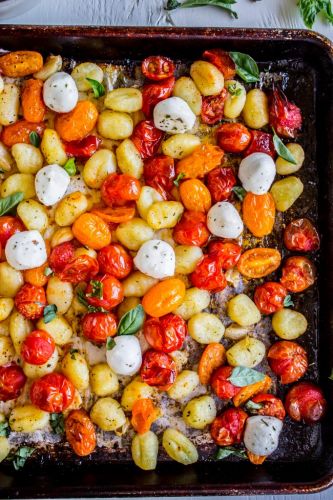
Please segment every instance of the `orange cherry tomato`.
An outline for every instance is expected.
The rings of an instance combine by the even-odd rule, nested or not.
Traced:
[[[189,155],[178,162],[176,170],[177,174],[183,173],[186,178],[193,178],[204,177],[209,172],[221,164],[224,154],[223,150],[216,146],[207,143],[199,146]]]
[[[254,295],[254,301],[256,305],[262,314],[271,314],[276,312],[284,307],[284,302],[287,295],[287,291],[284,286],[279,283],[275,282],[266,282],[256,287]]]
[[[81,140],[93,130],[96,124],[98,117],[98,111],[95,105],[89,101],[79,101],[74,109],[67,113],[57,115],[55,121],[55,129],[63,140],[68,142]]]
[[[97,215],[92,213],[84,213],[77,218],[74,223],[72,227],[72,231],[74,236],[80,243],[93,249],[98,250],[110,244],[111,242],[111,233],[107,223]]]
[[[44,309],[46,305],[46,297],[45,293],[44,288],[27,283],[24,284],[16,295],[15,300],[15,305],[18,311],[24,316],[29,319],[34,320],[42,317]]]
[[[233,403],[235,407],[243,406],[245,402],[251,398],[256,394],[269,391],[272,384],[272,380],[267,374],[263,379],[259,381],[241,388],[233,398]]]
[[[119,279],[123,279],[129,275],[132,270],[133,266],[133,260],[130,254],[119,244],[112,244],[107,246],[100,250],[98,254],[98,260],[101,272],[105,273],[110,274]]]
[[[45,271],[48,266],[48,262],[42,265],[42,266],[24,271],[23,276],[24,274],[24,281],[38,287],[42,287],[46,285],[48,281],[49,277],[45,275]]]
[[[229,408],[215,418],[210,428],[210,434],[215,443],[220,446],[228,446],[240,443],[243,438],[245,423],[248,417],[248,416],[241,408]]]
[[[228,380],[232,374],[234,368],[230,366],[222,366],[216,370],[213,374],[210,381],[211,386],[213,391],[219,398],[223,400],[227,400],[232,398],[240,392],[241,387],[236,386]]]
[[[258,404],[262,407],[254,412],[257,414],[267,416],[271,416],[279,419],[284,420],[286,413],[283,403],[280,399],[273,395],[268,393],[262,393],[254,396],[251,401]]]
[[[93,258],[88,255],[80,255],[66,264],[61,272],[58,273],[58,277],[63,281],[67,281],[71,283],[77,284],[81,281],[87,281],[93,278],[98,274],[99,269],[99,265],[97,259]]]
[[[74,452],[79,456],[86,456],[92,453],[96,446],[96,435],[93,423],[85,410],[81,409],[72,410],[65,421],[65,428],[66,438]]]
[[[187,329],[186,322],[178,315],[171,313],[159,318],[151,318],[146,321],[144,325],[144,335],[146,340],[155,350],[169,353],[181,349],[187,334]]]
[[[315,280],[316,273],[316,269],[314,265],[308,258],[301,256],[295,256],[287,259],[284,264],[282,270],[282,276],[280,281],[283,286],[289,291],[294,293],[301,292],[305,290],[314,284]]]
[[[192,283],[195,287],[214,292],[222,291],[227,285],[227,283],[222,265],[223,265],[218,253],[214,253],[210,254],[207,254],[201,259],[197,265],[196,269],[191,273],[190,278]]]
[[[170,278],[158,283],[148,290],[148,292],[143,296],[142,305],[147,314],[153,317],[161,317],[177,309],[184,300],[186,288],[184,282],[176,278]]]
[[[158,352],[151,349],[144,353],[140,374],[142,381],[149,385],[157,388],[162,391],[167,391],[172,386],[175,381],[177,374],[176,366],[174,360],[167,354],[162,352]]]
[[[139,181],[134,177],[126,174],[110,174],[104,181],[101,188],[101,196],[105,204],[111,207],[116,206],[122,206],[128,202],[135,201],[139,199],[141,189],[141,185]]]
[[[15,399],[20,395],[21,390],[24,386],[27,379],[21,367],[13,362],[6,365],[0,366],[0,401],[6,402],[6,401]]]
[[[203,58],[207,60],[218,68],[223,74],[226,80],[231,79],[236,75],[236,69],[234,61],[231,58],[228,53],[221,49],[217,48],[218,49],[212,49],[204,51]]]
[[[159,410],[155,407],[151,399],[147,398],[142,398],[135,401],[132,410],[132,414],[131,423],[133,427],[138,434],[143,434],[149,431],[151,426],[153,422],[159,418],[160,414]]]
[[[29,333],[22,343],[21,350],[21,355],[25,362],[35,365],[41,365],[47,362],[53,354],[55,349],[55,343],[51,335],[46,332],[42,330],[35,330]]]
[[[23,89],[21,95],[21,101],[24,119],[29,122],[36,123],[43,122],[46,111],[46,107],[43,100],[43,81],[36,79],[29,79],[24,82]]]
[[[0,70],[5,76],[14,78],[27,76],[34,73],[39,71],[43,66],[43,58],[41,54],[37,52],[33,51],[15,51],[6,54],[0,58]]]
[[[24,231],[25,228],[21,220],[16,217],[10,216],[0,216],[0,245],[4,248],[9,238],[14,234],[21,231]]]
[[[207,187],[200,180],[196,179],[190,179],[181,183],[179,187],[179,191],[182,202],[186,209],[191,211],[208,212],[211,206],[211,196],[209,191]]]
[[[233,268],[237,263],[241,255],[242,247],[236,243],[219,241],[214,239],[209,245],[209,254],[218,254],[219,262],[223,270],[227,270]]]
[[[204,350],[199,361],[198,372],[200,383],[205,385],[209,384],[212,375],[215,370],[221,366],[225,362],[226,358],[226,351],[223,345],[219,343],[210,343]]]
[[[106,310],[109,310],[115,307],[122,302],[124,295],[122,284],[113,275],[103,274],[105,275],[95,277],[94,280],[91,280],[88,285],[85,292],[86,297],[89,304],[95,307],[100,307]]]
[[[217,133],[217,142],[220,147],[226,152],[231,153],[240,153],[246,149],[249,144],[251,139],[251,135],[248,129],[243,124],[239,123],[224,123],[218,128]]]
[[[255,465],[260,465],[266,460],[267,456],[260,456],[253,453],[248,450],[246,450],[247,455],[250,462]]]
[[[268,352],[267,357],[270,367],[275,374],[279,376],[282,384],[289,384],[297,381],[304,375],[308,367],[308,359],[306,351],[300,345],[295,342],[289,341],[279,341],[272,345]]]
[[[245,197],[242,205],[243,221],[253,235],[257,237],[264,237],[272,232],[275,220],[275,203],[271,194],[267,193],[259,195],[248,192]]]
[[[108,223],[113,223],[117,224],[129,221],[135,216],[135,206],[124,206],[120,207],[111,208],[113,207],[101,208],[92,208],[91,213],[96,215]]]
[[[315,423],[322,419],[326,411],[327,406],[327,402],[321,389],[312,383],[308,382],[300,382],[290,389],[290,390],[287,394],[285,401],[285,407],[288,414],[292,419],[298,422],[302,421],[308,424]]]
[[[108,337],[112,337],[116,335],[117,331],[117,320],[115,315],[111,313],[96,312],[92,313],[89,313],[84,316],[82,322],[82,332],[84,336],[89,340],[98,344],[104,344]]]
[[[71,381],[63,374],[54,372],[45,375],[39,379],[34,381],[30,390],[30,396],[31,402],[41,410],[52,413],[60,413],[67,409],[73,401],[75,393],[75,388]]]
[[[279,267],[281,260],[281,255],[279,251],[275,249],[269,248],[253,248],[255,249],[248,250],[242,254],[238,262],[237,267],[240,273],[244,276],[250,279],[261,278],[266,276],[275,271]]]
[[[185,211],[181,219],[174,228],[173,233],[173,237],[176,242],[181,245],[198,246],[202,246],[206,244],[209,238],[210,234],[206,224],[206,216],[203,212]]]
[[[301,219],[296,219],[289,223],[284,232],[284,244],[288,250],[299,252],[309,252],[318,250],[320,245],[320,241],[318,233],[316,229],[310,220],[306,218],[299,218]]]
[[[40,137],[45,129],[45,123],[32,123],[25,120],[20,120],[13,124],[3,127],[1,135],[1,140],[7,147],[11,147],[17,143],[25,143],[30,144],[30,132],[36,132]]]
[[[66,265],[74,259],[75,251],[75,247],[72,241],[68,241],[55,246],[52,250],[50,254],[49,261],[50,268],[57,273],[62,271]]]

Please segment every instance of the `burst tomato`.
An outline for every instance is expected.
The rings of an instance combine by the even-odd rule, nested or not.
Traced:
[[[143,102],[142,111],[147,117],[151,117],[153,109],[158,102],[167,98],[171,95],[175,82],[175,77],[170,77],[158,83],[147,84],[143,86],[142,93]]]
[[[284,244],[288,250],[294,251],[307,252],[315,251],[319,249],[320,242],[318,232],[309,219],[305,218],[299,218],[301,219],[296,219],[290,223],[288,225],[285,229],[284,234]]]
[[[25,362],[35,365],[41,365],[47,362],[53,354],[55,349],[55,343],[51,335],[46,332],[42,330],[35,330],[27,335],[22,344],[21,351],[21,355]]]
[[[93,135],[89,135],[78,141],[65,142],[64,145],[67,156],[78,158],[82,160],[87,160],[97,151],[101,141],[97,136]]]
[[[107,338],[115,335],[117,331],[117,322],[115,314],[109,313],[95,312],[93,313],[89,313],[84,316],[82,320],[82,331],[84,336],[89,340],[99,344],[104,344]]]
[[[147,398],[140,398],[135,401],[132,410],[132,414],[131,423],[135,431],[139,434],[144,434],[150,430],[152,423],[160,417],[161,413],[154,405],[151,399]]]
[[[207,227],[206,222],[206,216],[203,212],[185,211],[181,219],[174,228],[173,233],[173,237],[176,242],[180,245],[184,245],[203,246],[208,240],[210,233]]]
[[[61,272],[68,263],[74,259],[75,247],[72,241],[68,241],[70,242],[65,242],[58,245],[53,248],[50,255],[49,260],[49,265],[52,270],[56,273]]]
[[[245,224],[252,234],[257,237],[262,237],[270,234],[273,230],[275,219],[275,203],[271,194],[267,193],[259,195],[248,192],[245,196],[243,202],[242,207],[243,219]]]
[[[144,120],[139,122],[134,129],[131,139],[135,145],[140,154],[142,159],[147,159],[155,155],[159,148],[161,142],[164,136],[164,132],[156,128],[154,124],[153,120]]]
[[[325,413],[327,407],[327,403],[321,389],[315,385],[309,382],[301,382],[293,387],[287,394],[285,402],[285,407],[288,414],[292,419],[298,422],[303,421],[308,424],[312,424],[321,420]]]
[[[260,131],[255,130],[251,130],[251,139],[248,147],[244,153],[244,157],[248,156],[253,153],[264,153],[270,155],[274,159],[276,155],[275,146],[274,148],[273,138],[272,134],[267,133]]]
[[[223,150],[219,147],[208,143],[204,143],[196,147],[193,152],[182,159],[178,161],[176,171],[177,175],[184,174],[185,178],[201,178],[220,165],[222,161],[224,154]]]
[[[205,385],[209,384],[212,375],[214,371],[224,363],[226,358],[226,350],[222,344],[213,342],[207,345],[202,354],[199,363],[198,368],[198,372],[200,383]]]
[[[154,188],[159,192],[162,187],[162,192],[165,191],[170,192],[174,185],[173,182],[176,176],[174,164],[174,159],[168,156],[163,155],[159,155],[147,160],[144,165],[144,177],[146,184]]]
[[[223,271],[223,267],[218,253],[213,253],[204,256],[198,264],[194,272],[190,276],[191,282],[195,287],[207,290],[214,292],[218,292],[223,290],[227,286],[227,282]]]
[[[151,347],[157,351],[168,353],[172,352],[181,348],[187,334],[187,329],[186,322],[178,315],[170,313],[159,318],[151,318],[146,321],[144,325],[144,336]]]
[[[88,255],[80,255],[68,263],[58,275],[61,280],[76,284],[82,281],[88,281],[96,276],[99,272],[99,268],[98,261]]]
[[[213,125],[222,120],[223,116],[224,108],[224,104],[227,96],[227,92],[224,87],[222,91],[219,95],[205,96],[202,99],[202,103],[201,116],[202,122],[209,125]]]
[[[134,218],[136,210],[134,204],[129,204],[128,206],[114,207],[105,207],[107,208],[93,207],[91,213],[96,215],[100,218],[105,222],[106,222],[110,225],[109,228],[111,229],[111,225],[123,223],[128,221]]]
[[[155,285],[147,291],[142,300],[142,306],[147,314],[153,317],[161,317],[177,309],[184,300],[186,290],[184,282],[182,280],[175,278],[169,278]]]
[[[250,142],[251,138],[251,134],[247,128],[243,124],[239,123],[225,123],[219,127],[217,131],[217,142],[220,147],[226,152],[231,153],[240,153],[246,149]]]
[[[104,181],[101,188],[101,195],[104,202],[109,206],[121,206],[129,202],[138,200],[140,194],[141,188],[140,182],[136,178],[126,174],[110,174]]]
[[[174,383],[177,375],[176,365],[172,358],[166,353],[156,351],[151,349],[144,354],[140,373],[142,381],[163,391],[167,391]]]
[[[163,56],[151,56],[144,59],[141,66],[142,72],[145,77],[151,80],[157,81],[165,79],[171,77],[174,73],[175,67],[173,61],[167,57]]]
[[[279,251],[275,249],[269,248],[255,248],[250,250],[245,251],[241,256],[238,262],[237,267],[240,273],[244,276],[250,279],[261,278],[266,276],[275,271],[279,267],[281,260],[281,256]]]
[[[14,234],[21,231],[24,231],[25,228],[22,222],[18,218],[11,216],[0,216],[0,245],[4,248],[9,238]]]
[[[224,167],[220,168],[216,168],[207,174],[207,186],[211,194],[213,202],[216,203],[222,201],[228,200],[231,194],[233,188],[237,183],[235,175],[232,168],[228,167]]]
[[[314,284],[316,272],[315,266],[308,258],[304,257],[297,256],[295,257],[291,257],[286,260],[283,266],[282,271],[281,283],[288,291],[296,293],[303,291],[309,287]]]
[[[113,276],[109,274],[105,274],[100,276],[96,276],[93,280],[90,281],[85,292],[87,299],[89,304],[95,307],[101,307],[104,309],[109,310],[117,306],[123,299],[124,295],[122,286],[118,279]]]
[[[0,367],[0,401],[5,401],[16,399],[19,395],[26,382],[26,377],[21,367],[14,362]]]
[[[23,86],[21,96],[21,101],[23,116],[26,121],[33,123],[38,123],[43,121],[46,111],[46,107],[43,100],[43,81],[38,79],[31,78],[23,82]]]
[[[283,403],[280,399],[273,395],[268,393],[263,393],[255,396],[250,400],[262,407],[256,411],[257,414],[267,416],[271,416],[279,419],[284,420],[286,413]]]
[[[88,100],[83,100],[78,102],[74,109],[66,113],[56,114],[54,126],[61,139],[67,142],[75,141],[79,141],[85,138],[94,128],[97,122],[99,114],[97,108],[94,103]]]
[[[30,391],[30,398],[33,404],[43,411],[54,413],[58,413],[62,412],[70,406],[74,398],[75,392],[75,388],[71,381],[61,373],[50,373],[33,382]]]
[[[295,342],[289,341],[279,341],[272,345],[268,352],[267,357],[270,366],[272,370],[276,375],[280,376],[280,380],[282,384],[287,384],[298,381],[305,373],[308,367],[308,360],[306,351],[301,346]]]
[[[110,244],[111,242],[111,232],[107,223],[102,218],[95,214],[91,213],[82,213],[75,221],[72,227],[72,231],[74,236],[81,244],[93,249],[98,250]]]
[[[40,318],[43,314],[44,307],[46,306],[46,297],[45,293],[44,288],[35,286],[27,283],[21,287],[15,298],[15,305],[17,309],[21,314],[27,318],[32,320]]]
[[[275,88],[272,95],[269,112],[270,124],[275,130],[278,135],[289,138],[294,138],[302,125],[302,117],[300,109],[294,104],[289,101],[281,90]]]
[[[222,269],[227,270],[233,268],[237,263],[241,255],[242,248],[238,244],[230,242],[225,242],[214,240],[209,245],[209,254],[213,254],[217,253]]]
[[[263,284],[256,287],[254,294],[254,301],[256,305],[262,314],[271,314],[283,308],[285,299],[287,295],[287,291],[284,286],[279,283],[275,282],[267,282]]]
[[[181,183],[179,187],[179,193],[183,204],[187,210],[194,211],[207,212],[211,206],[211,196],[209,191],[207,187],[200,180],[196,179],[190,179]]]
[[[228,446],[240,443],[243,437],[245,423],[248,416],[241,408],[229,408],[223,412],[223,413],[216,417],[210,427],[210,434],[215,443],[220,446]]]
[[[119,244],[114,243],[102,248],[98,254],[98,261],[100,268],[100,272],[110,274],[119,279],[123,279],[129,275],[132,270],[133,266],[133,259],[125,249]]]
[[[231,79],[236,75],[236,69],[235,64],[227,52],[226,52],[221,49],[217,48],[218,49],[212,49],[204,51],[203,58],[207,60],[218,68],[223,74],[226,80]]]
[[[40,136],[42,135],[45,128],[45,123],[32,123],[25,120],[20,120],[10,125],[3,127],[2,132],[0,136],[1,140],[7,147],[11,147],[15,144],[20,143],[30,143],[30,136],[31,132],[36,132]]]
[[[78,409],[70,412],[65,421],[65,430],[66,438],[74,452],[79,456],[86,456],[92,453],[96,446],[96,435],[94,426],[86,411],[82,409]]]
[[[211,378],[210,383],[214,392],[220,399],[225,400],[232,398],[240,392],[241,388],[233,384],[228,380],[232,373],[234,368],[230,366],[222,366],[216,370],[213,374]]]

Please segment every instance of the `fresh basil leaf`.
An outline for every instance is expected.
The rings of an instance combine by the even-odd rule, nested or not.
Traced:
[[[242,88],[238,85],[241,85],[237,82],[233,83],[231,83],[227,85],[227,90],[231,96],[237,96],[241,95],[242,91]]]
[[[4,198],[0,198],[0,216],[1,216],[7,213],[19,203],[23,200],[24,196],[23,192],[16,192]]]
[[[41,140],[40,136],[34,131],[31,131],[29,135],[29,139],[31,144],[36,147],[39,147]]]
[[[232,455],[240,458],[244,458],[247,459],[247,456],[245,451],[231,446],[227,446],[225,447],[220,447],[218,451],[215,458],[218,460],[224,459]]]
[[[258,68],[257,64],[252,57],[246,54],[239,52],[229,52],[229,54],[236,66],[236,71],[237,75],[241,78],[247,83],[252,83],[256,82],[260,80],[259,68]]]
[[[7,420],[3,420],[5,421],[0,422],[0,436],[8,437],[10,433],[10,428]]]
[[[294,303],[292,299],[291,295],[287,295],[284,300],[283,306],[287,308],[287,307],[291,307],[294,306]]]
[[[328,378],[333,381],[333,370],[332,368],[331,374]]]
[[[44,275],[46,276],[50,276],[54,274],[52,269],[50,267],[46,267],[44,271]]]
[[[247,412],[252,413],[256,414],[258,410],[262,409],[264,405],[261,403],[256,403],[250,400],[248,401],[247,401],[244,407]]]
[[[140,304],[123,315],[119,323],[118,328],[117,335],[130,335],[134,334],[142,327],[144,320],[145,315],[144,310],[141,304]]]
[[[48,323],[52,321],[56,316],[57,310],[57,306],[54,304],[50,304],[45,307],[44,306],[43,315],[43,319],[44,323]]]
[[[174,181],[173,180],[174,186],[175,184],[178,188],[179,186],[179,182],[185,177],[185,173],[181,172],[181,174],[180,172]]]
[[[52,429],[53,433],[61,435],[62,433],[63,435],[65,430],[64,427],[65,423],[63,414],[61,413],[51,413],[50,416],[50,425]]]
[[[189,8],[207,6],[213,6],[218,7],[225,10],[229,12],[232,17],[236,19],[238,18],[237,12],[233,11],[230,5],[235,4],[238,0],[186,0],[181,3],[175,0],[168,0],[166,5],[165,10],[173,10],[179,8]]]
[[[68,174],[69,176],[73,176],[76,174],[77,170],[75,162],[75,158],[69,158],[63,167]]]
[[[96,80],[90,78],[86,78],[86,79],[90,84],[94,94],[94,97],[98,98],[104,95],[105,95],[105,89],[103,85],[99,82]]]
[[[35,448],[27,446],[23,446],[19,448],[18,448],[14,454],[8,459],[12,461],[15,470],[19,470],[24,467],[25,464],[27,459],[34,453],[35,449]]]
[[[95,297],[101,299],[103,298],[103,283],[100,281],[96,280],[92,280],[91,279],[90,284],[92,287],[92,292],[86,294],[86,297]]]
[[[234,186],[232,189],[232,190],[241,202],[242,201],[243,201],[246,194],[246,192],[244,188],[240,186]]]
[[[233,370],[230,377],[227,379],[234,385],[240,387],[244,387],[253,384],[262,380],[265,378],[265,374],[253,369],[241,366],[236,366]]]
[[[110,350],[114,348],[116,344],[115,340],[112,337],[108,337],[106,341],[106,350]]]
[[[314,23],[317,15],[321,12],[332,25],[333,23],[333,14],[331,0],[299,0],[298,5],[303,21],[307,28],[312,29]]]
[[[293,164],[297,164],[297,162],[295,158],[275,132],[274,128],[272,126],[273,133],[274,133],[273,137],[273,141],[275,150],[278,154],[281,157],[287,161]]]
[[[102,307],[97,307],[90,305],[86,299],[86,295],[84,291],[81,289],[79,289],[77,293],[77,297],[79,302],[87,308],[89,313],[98,312],[108,313],[110,311],[108,311]]]

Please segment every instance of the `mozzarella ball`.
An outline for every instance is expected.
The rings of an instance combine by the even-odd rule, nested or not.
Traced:
[[[207,216],[207,226],[211,233],[219,237],[226,238],[237,238],[243,231],[243,223],[241,218],[237,210],[231,203],[227,202],[218,202],[209,209]]]
[[[43,96],[45,104],[52,110],[58,113],[67,113],[74,109],[78,101],[78,91],[74,79],[68,74],[64,72],[57,72],[51,76],[45,81],[43,89]]]
[[[244,436],[244,443],[247,449],[253,454],[261,456],[267,456],[273,453],[278,446],[279,436],[283,425],[281,420],[277,418],[268,416],[260,416],[258,415],[249,417],[246,422],[246,426]]]
[[[157,279],[162,279],[167,277],[174,276],[175,270],[175,253],[172,247],[164,241],[155,239],[146,242],[142,245],[134,259],[135,266],[143,273]]]
[[[178,97],[171,97],[160,102],[155,106],[153,114],[155,127],[170,134],[184,133],[192,129],[195,123],[196,117],[187,103],[182,99]]]
[[[272,158],[268,154],[262,153],[253,153],[242,160],[239,167],[238,176],[242,183],[243,188],[248,191],[258,195],[263,194],[268,192],[274,180],[276,173],[276,167]]]
[[[40,202],[47,206],[53,205],[60,201],[63,198],[70,183],[70,177],[66,171],[58,165],[54,164],[43,167],[40,171],[39,169],[35,179],[35,188],[37,196]]]
[[[39,232],[35,230],[25,231],[16,233],[9,238],[6,245],[5,250],[6,259],[11,266],[17,270],[25,270],[38,267],[44,264],[47,260],[47,254],[44,240]]]
[[[107,363],[116,375],[124,375],[131,376],[138,372],[141,366],[142,360],[142,356],[140,344],[137,338],[132,335],[114,337],[115,346],[106,352]]]

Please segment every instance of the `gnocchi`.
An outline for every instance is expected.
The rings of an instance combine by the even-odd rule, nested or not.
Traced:
[[[36,174],[43,165],[43,157],[41,151],[36,147],[32,145],[28,144],[21,143],[17,143],[12,146],[11,151],[13,157],[16,163],[16,165],[20,173],[27,174]]]
[[[93,422],[100,427],[103,431],[115,431],[121,428],[126,422],[126,418],[125,414],[118,401],[110,397],[105,397],[98,399],[91,409],[90,416]]]
[[[292,340],[296,339],[305,333],[307,329],[308,325],[307,320],[303,314],[297,311],[291,309],[283,308],[273,314],[272,321],[272,327],[277,336],[285,340]]]
[[[216,315],[204,312],[201,312],[191,317],[188,323],[188,329],[190,336],[200,344],[209,344],[213,342],[220,342],[224,334],[225,328],[222,322]]]
[[[199,384],[199,377],[197,372],[189,370],[183,370],[177,377],[171,388],[167,391],[170,398],[177,400],[177,401],[189,397]]]
[[[207,395],[204,395],[199,397],[195,398],[188,402],[183,411],[183,418],[185,422],[189,427],[202,430],[208,425],[212,423],[215,418],[217,413],[215,401],[212,397]]]
[[[38,408],[31,404],[27,404],[22,406],[17,406],[14,408],[12,410],[9,417],[9,424],[12,431],[25,433],[32,432],[43,429],[48,425],[49,421],[49,413],[42,410]]]
[[[151,431],[146,432],[148,433],[142,434],[136,434],[133,439],[131,448],[132,456],[134,463],[139,467],[144,470],[154,470],[157,464],[158,446],[158,437]]]
[[[119,383],[117,375],[110,368],[107,363],[100,363],[93,366],[90,371],[90,383],[93,393],[100,397],[111,396],[119,391]]]
[[[117,164],[115,154],[111,151],[107,149],[100,149],[93,154],[88,160],[85,164],[83,170],[82,174],[84,182],[91,188],[95,189],[99,189],[102,185],[103,182],[109,174],[116,172]]]
[[[253,368],[260,364],[265,356],[266,352],[266,348],[264,343],[258,339],[250,336],[246,336],[231,347],[226,353],[228,363],[232,366],[242,366],[250,368]]]
[[[198,461],[199,456],[196,448],[194,445],[186,436],[176,429],[169,428],[164,431],[162,439],[162,443],[163,447],[168,455],[174,460],[184,465],[189,465],[194,463]]]

